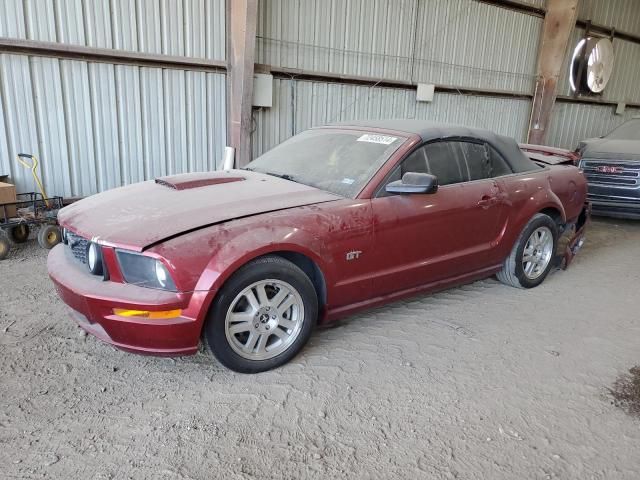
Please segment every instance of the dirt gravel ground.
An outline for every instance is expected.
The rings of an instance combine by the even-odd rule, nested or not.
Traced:
[[[490,279],[430,296],[422,296],[351,317],[335,328],[318,330],[300,356],[282,369],[254,376],[236,374],[222,368],[204,353],[175,360],[131,355],[79,334],[46,276],[45,253],[34,245],[19,249],[0,265],[0,478],[118,479],[377,478],[494,479],[640,479],[640,421],[614,405],[608,391],[618,375],[640,362],[640,322],[638,318],[638,286],[640,282],[640,222],[601,220],[593,223],[585,247],[568,271],[553,273],[541,287],[528,291],[510,288]]]

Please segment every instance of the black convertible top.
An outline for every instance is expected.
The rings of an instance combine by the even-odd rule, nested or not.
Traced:
[[[388,119],[386,120],[361,120],[337,123],[332,126],[347,126],[377,128],[418,135],[426,142],[442,139],[469,138],[477,139],[486,142],[495,148],[505,159],[510,165],[515,173],[537,170],[540,168],[523,153],[514,139],[494,133],[488,130],[452,124],[441,123],[412,119]]]

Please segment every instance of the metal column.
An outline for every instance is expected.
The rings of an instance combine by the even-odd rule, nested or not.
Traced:
[[[537,77],[528,134],[528,143],[543,144],[558,90],[557,85],[570,35],[576,21],[578,0],[548,0],[540,48],[538,56]]]
[[[228,0],[230,25],[229,40],[229,131],[230,145],[235,148],[235,166],[240,167],[246,165],[251,159],[251,139],[253,82],[255,51],[255,44],[257,17],[257,0]]]

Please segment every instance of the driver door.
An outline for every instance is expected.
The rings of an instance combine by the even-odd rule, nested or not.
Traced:
[[[372,199],[376,258],[374,287],[378,296],[445,280],[451,280],[488,267],[489,253],[493,241],[500,235],[499,228],[504,211],[500,188],[493,178],[484,178],[473,181],[464,153],[474,150],[458,141],[442,141],[423,145],[408,156],[381,186],[376,197]],[[430,173],[436,175],[441,185],[435,193],[388,195],[385,190],[386,183],[400,179],[405,172]]]

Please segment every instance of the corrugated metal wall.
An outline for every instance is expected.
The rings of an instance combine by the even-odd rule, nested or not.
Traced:
[[[578,15],[581,20],[591,20],[593,23],[616,28],[616,30],[637,35],[640,35],[640,10],[638,0],[580,0]]]
[[[525,141],[531,103],[527,100],[442,93],[438,93],[432,103],[416,102],[416,94],[414,90],[360,86],[332,83],[276,79],[274,85],[274,104],[272,108],[258,110],[254,113],[255,127],[252,138],[253,154],[257,156],[293,135],[313,126],[334,122],[359,119],[400,118],[414,118],[469,125],[488,129]]]
[[[410,76],[409,58],[413,47],[412,33],[415,24],[416,0],[330,0],[319,2],[312,0],[277,0],[259,2],[256,61],[272,65],[318,71],[405,80]]]
[[[330,0],[322,3],[311,0],[276,0],[260,2],[256,54],[258,63],[308,70],[398,80],[408,80],[448,85],[520,92],[531,92],[534,86],[537,50],[543,20],[538,17],[471,0]],[[518,55],[506,55],[501,51],[506,46]]]
[[[475,88],[533,94],[538,46],[543,21],[540,17],[471,0],[329,0],[325,2],[310,0],[275,0],[260,2],[257,35],[257,62],[315,72],[324,72],[371,77],[377,80],[402,80],[465,88]],[[280,79],[274,82],[274,107],[254,113],[253,153],[257,155],[292,135],[311,126],[338,120],[390,117],[422,118],[485,127],[524,141],[530,110],[530,100],[436,92],[434,103],[415,102],[415,90],[383,88]],[[545,0],[531,0],[523,3],[543,8]],[[508,46],[509,54],[501,51]]]
[[[12,173],[22,191],[34,188],[26,172],[18,168],[13,158],[20,149],[40,154],[45,185],[53,193],[84,195],[123,184],[174,172],[214,168],[220,163],[226,134],[225,74],[181,69],[145,67],[5,54],[0,56],[0,171]],[[381,80],[400,80],[526,94],[533,93],[538,45],[543,22],[538,16],[471,0],[259,0],[256,62],[311,71],[363,76]],[[225,0],[5,0],[0,2],[0,36],[198,59],[225,60]],[[437,92],[433,103],[415,102],[415,90],[373,87],[296,80],[274,80],[274,107],[254,111],[253,154],[258,154],[305,128],[322,123],[359,118],[414,117],[486,127],[524,141],[531,103],[525,99]],[[603,134],[624,119],[613,115],[611,106],[557,103],[548,142],[572,148],[579,137]],[[615,39],[616,65],[613,79],[602,98],[608,101],[640,102],[640,45]],[[632,33],[640,33],[640,11],[635,0],[582,0],[579,17]],[[560,83],[561,94],[569,95],[567,73],[570,50]],[[546,0],[519,0],[524,4],[544,8]],[[572,45],[583,35],[578,27],[572,34]]]
[[[546,0],[516,0],[518,4],[519,3],[544,9],[546,6]]]
[[[2,54],[0,58],[0,93],[2,97],[1,110],[6,134],[0,137],[0,170],[9,173],[20,191],[33,190],[34,185],[28,172],[16,163],[15,155],[20,152],[35,153],[41,161],[41,175],[49,193],[63,195],[86,195],[117,186],[172,173],[213,168],[220,164],[226,139],[225,79],[223,74],[97,63]]]
[[[535,84],[536,64],[539,40],[543,23],[542,18],[472,0],[420,0],[415,51],[415,63],[412,80],[418,82],[524,93],[532,93]]]
[[[559,100],[555,105],[547,141],[551,145],[574,149],[580,140],[606,134],[622,122],[634,116],[640,115],[640,108],[627,108],[624,115],[616,115],[614,105],[597,105],[581,103],[569,103]],[[640,44],[614,38],[613,43],[615,56],[613,74],[603,94],[593,96],[594,100],[599,100],[611,102],[640,103]],[[583,20],[590,20],[597,24],[634,34],[640,34],[640,2],[636,0],[581,0],[578,17]],[[584,36],[585,32],[583,28],[575,27],[572,32],[559,85],[560,89],[559,94],[568,96],[572,94],[569,83],[569,70],[574,48]]]
[[[5,37],[45,41],[99,48],[107,48],[138,52],[221,60],[225,59],[225,0],[126,0],[1,0],[0,5],[0,36]]]
[[[547,142],[548,144],[570,149],[575,148],[580,140],[601,136],[608,133],[621,123],[635,116],[640,115],[640,108],[630,108],[626,110],[624,115],[615,115],[615,107],[608,105],[595,105],[572,103],[556,103],[554,109]]]
[[[226,138],[225,74],[191,70],[118,65],[34,56],[2,54],[0,58],[0,173],[9,173],[20,191],[34,190],[34,184],[28,172],[17,164],[14,156],[21,151],[37,154],[41,161],[41,175],[49,193],[68,196],[86,195],[121,185],[172,173],[212,169],[220,165]],[[170,0],[137,0],[129,2],[92,0],[62,0],[54,2],[34,0],[6,0],[0,3],[0,36],[74,44],[94,47],[217,60],[223,60],[225,48],[225,0],[174,1]]]

